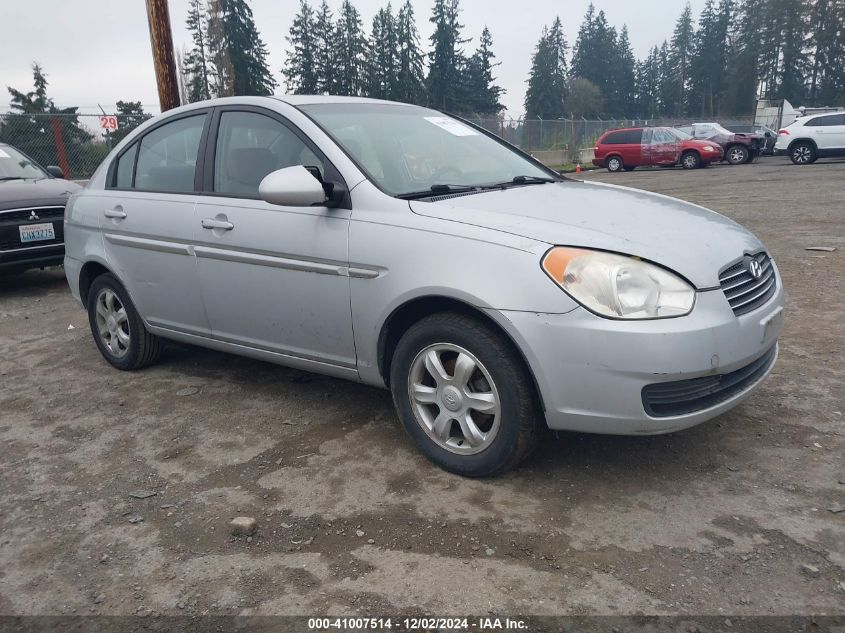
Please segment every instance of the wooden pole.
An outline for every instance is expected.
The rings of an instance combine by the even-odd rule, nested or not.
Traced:
[[[180,106],[180,101],[173,47],[167,0],[146,0],[146,4],[151,44],[161,111],[165,111]]]

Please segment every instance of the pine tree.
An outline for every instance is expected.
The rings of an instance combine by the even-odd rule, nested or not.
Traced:
[[[596,15],[594,6],[590,4],[579,32],[574,50],[571,77],[586,79],[599,88],[606,106],[614,107],[618,106],[616,82],[619,74],[619,53],[616,29],[610,26],[604,11],[599,11]],[[631,56],[631,71],[633,64],[633,56]]]
[[[564,37],[560,19],[556,18],[551,30],[545,26],[535,49],[524,103],[527,118],[556,119],[561,118],[566,114],[565,105],[567,82],[567,74],[566,55],[568,47]]]
[[[378,10],[374,16],[369,46],[367,69],[367,95],[374,98],[387,99],[394,99],[398,92],[398,53],[396,27],[396,22],[389,2],[386,7]]]
[[[461,38],[461,30],[463,26],[458,19],[460,9],[458,0],[436,0],[430,21],[435,25],[435,30],[430,39],[432,49],[429,54],[429,73],[426,81],[430,105],[439,109],[456,112],[463,112],[467,110],[466,97],[466,90],[463,73],[466,63],[461,45],[469,41]]]
[[[694,49],[694,31],[691,6],[688,2],[676,24],[669,49],[668,64],[669,68],[665,78],[666,86],[665,103],[669,113],[677,117],[686,114],[688,107],[688,98],[691,54]]]
[[[833,104],[845,99],[845,0],[812,0],[809,16],[810,30],[808,46],[812,52],[813,61],[809,84],[809,102],[820,104]]]
[[[654,46],[645,60],[638,63],[636,70],[636,95],[635,102],[639,115],[648,119],[653,119],[659,116],[661,110],[660,95],[661,75],[660,52],[657,46]]]
[[[368,46],[366,37],[363,31],[360,15],[349,0],[343,0],[334,33],[334,54],[336,79],[335,94],[353,96],[362,94],[364,89],[366,57]]]
[[[659,50],[660,83],[659,88],[660,116],[669,116],[674,115],[677,109],[677,95],[673,69],[671,66],[671,56],[668,41],[664,40]]]
[[[616,51],[616,60],[613,68],[614,72],[613,83],[613,93],[609,111],[611,115],[618,116],[632,113],[635,106],[636,84],[636,68],[637,62],[630,43],[628,27],[624,24],[618,40]]]
[[[314,94],[318,92],[318,71],[315,56],[317,49],[315,21],[314,12],[307,0],[300,0],[300,8],[292,23],[289,34],[286,38],[291,48],[287,53],[287,60],[282,72],[285,77],[288,91],[297,94]]]
[[[701,117],[711,119],[721,114],[726,86],[727,55],[729,43],[729,29],[733,13],[733,0],[722,0],[717,8],[714,0],[707,0],[699,21],[699,29],[695,36],[695,51],[690,62],[690,94],[689,99],[690,111],[701,115]]]
[[[809,66],[805,48],[807,28],[805,0],[767,0],[763,5],[764,18],[761,39],[761,66],[764,97],[772,99],[788,99],[794,101],[802,101],[806,93],[806,77]]]
[[[149,118],[149,114],[145,112],[140,101],[123,101],[121,100],[116,102],[116,110],[119,126],[117,130],[111,133],[111,138],[112,144],[115,144],[127,136],[133,130]]]
[[[595,53],[593,49],[595,26],[595,7],[592,2],[589,5],[583,21],[580,26],[574,46],[571,67],[571,72],[573,76],[586,76],[590,71],[591,66],[595,59]]]
[[[763,18],[763,6],[767,0],[743,0],[737,5],[729,34],[729,52],[727,64],[726,91],[724,108],[729,113],[737,115],[747,114],[753,111],[755,98],[758,94],[759,74],[761,51],[761,33]]]
[[[407,0],[398,13],[396,28],[398,72],[395,98],[400,101],[421,105],[425,103],[427,99],[425,85],[423,54],[420,49],[420,40],[415,21],[413,8],[410,0]]]
[[[209,48],[215,72],[215,91],[219,96],[240,95],[270,95],[277,84],[273,78],[266,61],[268,53],[255,25],[252,12],[246,0],[211,0],[208,24],[208,34]]]
[[[188,15],[186,21],[186,29],[191,35],[193,46],[183,58],[182,68],[186,81],[185,89],[187,100],[191,103],[211,98],[211,90],[209,76],[208,43],[205,4],[203,0],[190,0]]]
[[[335,64],[333,15],[326,1],[322,0],[314,21],[314,37],[315,43],[314,60],[317,78],[317,85],[316,92],[322,94],[331,94],[335,91],[335,87],[337,82]]]
[[[480,115],[495,115],[505,108],[499,100],[505,91],[494,82],[493,71],[494,67],[500,65],[492,61],[496,58],[492,50],[492,36],[489,30],[485,25],[480,38],[478,48],[467,62],[467,82],[469,96],[468,111]]]

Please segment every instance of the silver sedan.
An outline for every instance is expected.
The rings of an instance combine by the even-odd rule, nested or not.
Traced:
[[[723,413],[751,395],[774,366],[783,311],[783,289],[775,263],[755,235],[715,212],[667,197],[564,178],[483,129],[432,109],[366,99],[295,96],[217,99],[175,109],[140,126],[112,151],[84,190],[71,198],[66,211],[66,273],[73,294],[88,310],[93,338],[106,360],[118,369],[135,370],[155,362],[167,338],[391,389],[400,421],[413,441],[437,465],[465,476],[489,476],[520,463],[538,442],[543,423],[551,428],[615,434],[657,434],[685,428]]]

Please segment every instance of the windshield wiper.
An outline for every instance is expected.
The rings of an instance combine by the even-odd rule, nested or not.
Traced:
[[[536,184],[541,184],[559,182],[559,180],[553,178],[545,177],[519,175],[514,177],[511,181],[503,183],[499,183],[495,186],[504,187],[513,185]]]
[[[409,192],[396,196],[401,199],[410,200],[431,197],[439,195],[455,193],[480,192],[488,188],[487,186],[471,185],[461,185],[439,184],[434,184],[429,189],[415,192]]]
[[[0,176],[0,181],[17,180],[23,180],[26,178],[19,176],[2,176],[1,178]]]

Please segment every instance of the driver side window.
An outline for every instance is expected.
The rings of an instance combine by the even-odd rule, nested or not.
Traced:
[[[319,168],[324,175],[326,169],[323,163],[294,132],[274,118],[253,112],[222,112],[216,146],[214,172],[214,192],[243,197],[258,197],[258,188],[261,181],[266,175],[279,169],[299,165]]]

